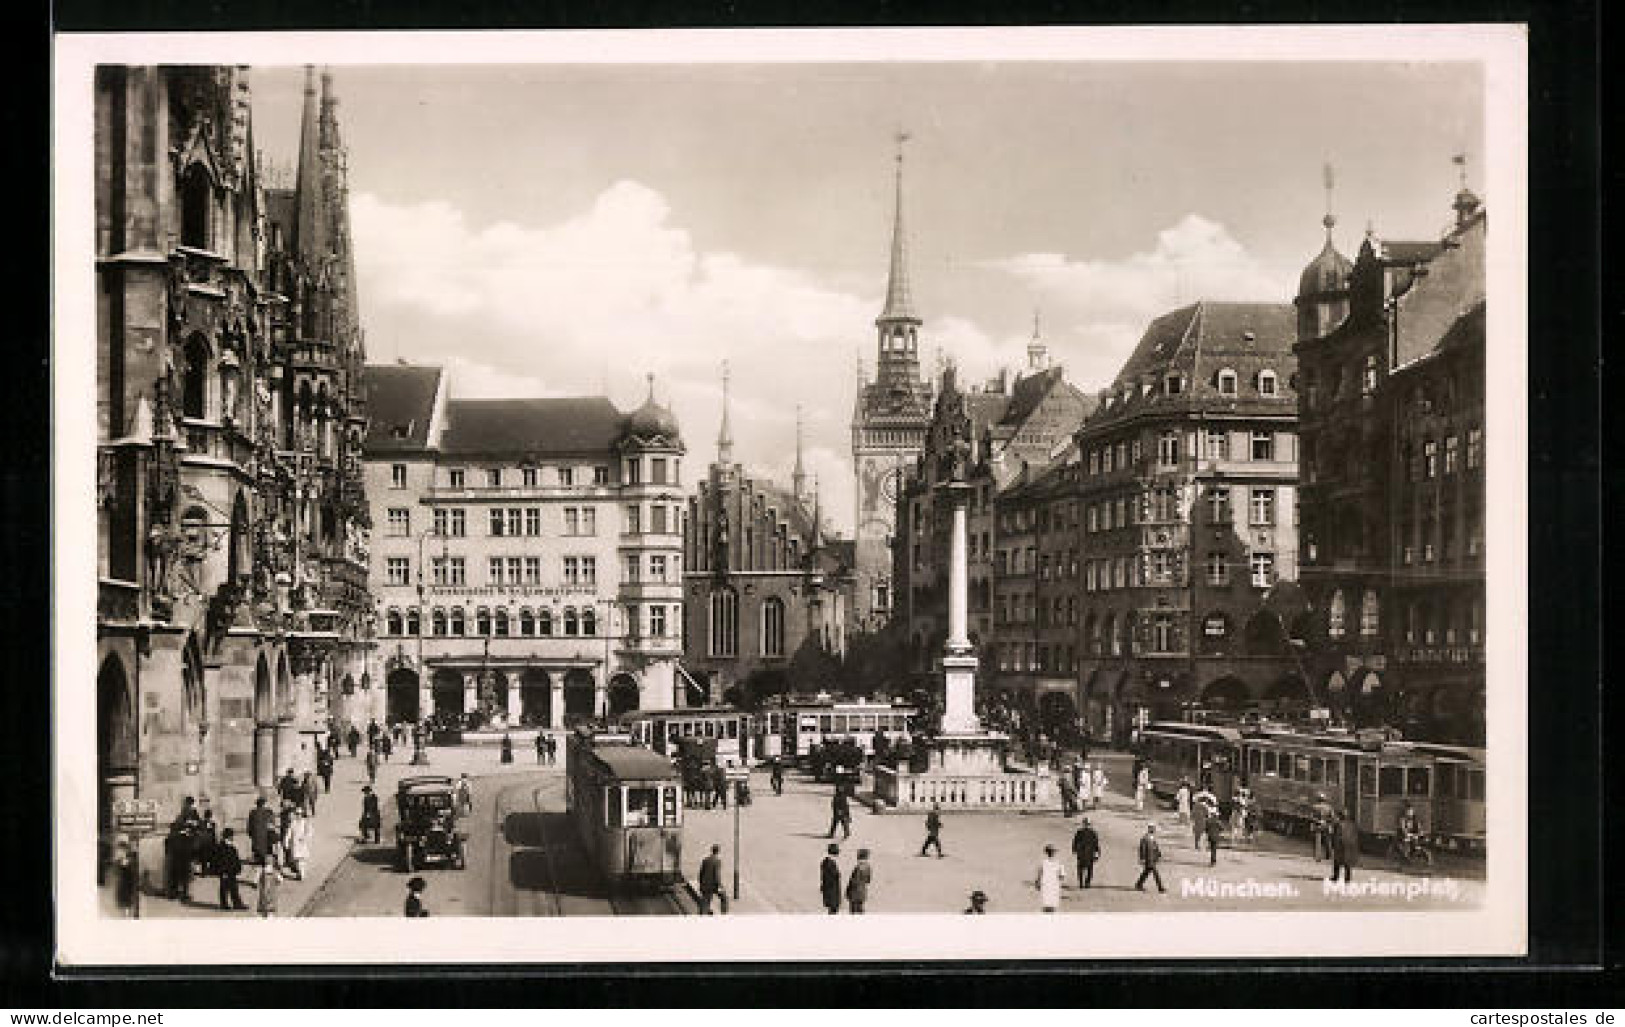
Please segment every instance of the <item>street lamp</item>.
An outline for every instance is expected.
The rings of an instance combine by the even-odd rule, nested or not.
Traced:
[[[416,664],[416,683],[420,696],[424,685],[423,678],[426,672],[423,650],[423,633],[429,621],[425,603],[426,588],[424,578],[424,542],[436,533],[432,530],[418,535],[418,557],[416,573],[416,584],[418,615],[418,630],[416,634],[417,659]],[[422,712],[419,708],[412,732],[414,750],[410,763],[415,766],[428,766],[430,761],[424,742],[425,733],[422,726]],[[443,555],[445,550],[445,542],[442,536]]]

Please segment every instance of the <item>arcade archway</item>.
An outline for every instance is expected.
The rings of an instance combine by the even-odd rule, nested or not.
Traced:
[[[402,667],[391,672],[386,680],[386,715],[388,723],[410,722],[415,723],[421,719],[420,704],[420,681],[416,670]]]
[[[563,683],[564,701],[564,713],[566,726],[592,719],[596,715],[595,702],[596,685],[590,671],[578,668],[566,672]]]
[[[98,673],[97,691],[98,822],[105,828],[111,826],[113,802],[134,797],[138,762],[137,728],[134,703],[123,663],[113,654],[104,659]]]
[[[630,674],[622,673],[614,676],[610,682],[608,692],[609,713],[613,717],[639,709],[640,697],[638,683]]]
[[[1242,709],[1249,702],[1249,694],[1244,682],[1233,676],[1225,676],[1212,681],[1202,690],[1202,703],[1210,708],[1234,711]]]
[[[539,668],[527,668],[522,672],[520,680],[520,694],[521,724],[550,727],[552,719],[552,681],[547,672]]]
[[[435,672],[432,679],[431,688],[435,716],[459,718],[465,713],[465,690],[461,674],[454,671],[443,669]]]

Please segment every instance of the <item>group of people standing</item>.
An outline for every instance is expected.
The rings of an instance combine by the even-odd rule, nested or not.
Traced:
[[[1063,815],[1069,817],[1074,816],[1085,810],[1098,810],[1108,785],[1108,779],[1102,762],[1090,763],[1080,761],[1063,768],[1058,777],[1058,785],[1062,802]]]
[[[827,846],[826,854],[820,866],[820,891],[822,903],[829,914],[833,915],[841,913],[843,897],[850,913],[863,915],[868,900],[873,874],[869,848],[859,848],[856,861],[847,877],[844,891],[842,887],[842,872],[838,860],[840,849],[838,844],[832,843]]]

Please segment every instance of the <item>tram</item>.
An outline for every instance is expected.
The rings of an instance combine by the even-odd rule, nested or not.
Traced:
[[[678,756],[679,739],[689,737],[715,740],[715,760],[722,765],[750,765],[762,757],[752,750],[753,720],[750,714],[731,707],[691,707],[661,711],[636,711],[623,715],[621,722],[636,743],[669,758]]]
[[[914,706],[863,700],[843,701],[822,698],[790,702],[762,710],[755,717],[757,749],[763,759],[775,757],[797,764],[806,763],[814,749],[838,740],[851,739],[868,759],[874,755],[874,735],[878,732],[892,743],[912,739],[911,723],[917,712]]]
[[[1482,854],[1486,849],[1486,779],[1485,750],[1478,748],[1413,741],[1410,745],[1416,753],[1432,758],[1434,765],[1434,792],[1432,808],[1432,836],[1436,844],[1448,849]]]
[[[1228,812],[1236,787],[1242,732],[1233,727],[1177,722],[1152,722],[1140,730],[1140,742],[1151,779],[1152,791],[1158,798],[1172,800],[1182,780],[1188,780],[1194,790],[1206,785],[1218,800],[1222,812]]]
[[[1361,835],[1380,839],[1392,837],[1405,806],[1413,807],[1425,836],[1432,834],[1434,761],[1410,744],[1355,736],[1323,735],[1267,731],[1241,740],[1241,763],[1265,827],[1285,832],[1307,828],[1312,820],[1312,808],[1321,793],[1333,808],[1346,810],[1355,821]]]
[[[612,887],[627,885],[672,885],[681,881],[682,809],[680,776],[668,758],[634,743],[630,735],[622,733],[595,733],[580,727],[567,739],[566,782],[567,808],[590,862]]]

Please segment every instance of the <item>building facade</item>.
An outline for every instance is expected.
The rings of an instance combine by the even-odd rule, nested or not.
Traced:
[[[856,584],[851,544],[825,536],[816,494],[807,490],[798,423],[796,462],[788,490],[766,479],[748,474],[735,460],[724,378],[724,409],[715,460],[688,503],[685,537],[684,597],[687,612],[684,669],[695,685],[696,702],[721,703],[830,686],[831,682],[803,680],[844,656]]]
[[[1341,262],[1342,281],[1316,274],[1325,263],[1311,264],[1300,287],[1299,312],[1337,304],[1322,316],[1301,317],[1297,350],[1302,371],[1304,585],[1312,608],[1312,675],[1339,714],[1359,723],[1397,725],[1408,736],[1482,745],[1485,701],[1484,424],[1484,209],[1464,184],[1454,203],[1455,222],[1438,241],[1398,242],[1367,236],[1354,263]]]
[[[1288,642],[1291,630],[1304,631],[1297,588],[1297,420],[1293,309],[1288,305],[1202,301],[1157,318],[1077,436],[1080,463],[1077,494],[1081,528],[1078,680],[1084,713],[1094,734],[1124,738],[1134,722],[1176,716],[1189,706],[1232,707],[1267,702],[1306,709],[1313,704],[1299,652]]]
[[[899,151],[895,179],[895,206],[887,292],[881,315],[876,319],[877,353],[874,379],[866,382],[860,364],[851,432],[856,503],[854,544],[857,577],[853,627],[875,632],[888,624],[897,601],[893,578],[893,552],[898,501],[910,469],[923,450],[932,419],[932,390],[920,376],[919,331],[923,322],[914,309],[909,279],[903,214],[902,157]]]
[[[97,669],[98,815],[105,842],[112,835],[114,803],[129,799],[154,800],[165,823],[190,795],[224,824],[239,819],[284,769],[312,769],[316,744],[330,724],[361,713],[373,686],[371,601],[367,590],[368,516],[360,459],[365,410],[361,379],[364,360],[348,222],[346,164],[331,76],[307,69],[297,180],[291,189],[268,188],[255,161],[248,69],[239,67],[105,67],[95,75],[95,186],[98,317]]]
[[[476,400],[451,398],[439,368],[381,364],[368,370],[371,421],[366,446],[366,475],[377,529],[372,560],[389,721],[435,719],[445,724],[562,726],[637,709],[666,709],[680,704],[683,445],[675,418],[653,396],[628,415],[603,398]]]

